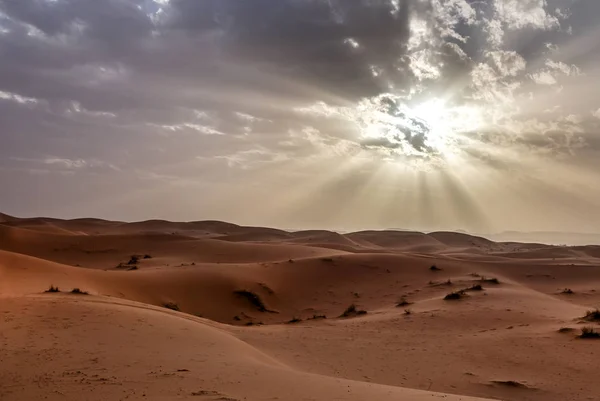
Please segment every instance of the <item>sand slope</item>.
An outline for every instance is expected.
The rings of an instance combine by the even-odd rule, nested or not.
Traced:
[[[493,399],[533,401],[596,400],[600,390],[595,371],[600,353],[600,341],[577,339],[581,326],[600,327],[599,322],[581,320],[588,310],[600,306],[600,264],[598,247],[555,247],[538,244],[497,243],[463,234],[378,231],[342,234],[325,231],[288,232],[216,222],[175,223],[158,221],[127,223],[94,220],[18,219],[2,214],[0,226],[0,400],[64,399],[117,400],[123,399],[290,400],[456,400]],[[481,284],[482,291],[468,291],[461,300],[445,301],[446,294]],[[351,303],[368,314],[339,317]],[[61,293],[44,293],[51,285],[60,287]],[[69,294],[72,288],[80,288],[90,295]],[[129,264],[132,254],[140,257]],[[402,299],[407,305],[395,306]]]

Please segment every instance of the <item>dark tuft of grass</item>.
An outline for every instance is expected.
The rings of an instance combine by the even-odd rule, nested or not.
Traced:
[[[565,288],[561,293],[562,294],[569,295],[573,295],[574,293],[574,291],[573,290],[569,288]]]
[[[591,327],[583,327],[581,330],[581,335],[580,333],[579,338],[586,339],[600,339],[600,332],[595,331],[595,329]]]
[[[143,257],[143,259],[152,259],[152,256],[148,254],[145,254]]]
[[[408,306],[413,304],[413,303],[409,301],[405,298],[404,297],[400,299],[396,305],[396,307],[403,307]]]
[[[52,285],[51,285],[48,290],[44,291],[47,293],[56,293],[60,292],[59,288]]]
[[[134,265],[138,263],[139,261],[139,257],[136,255],[132,255],[130,259],[127,263],[127,265]]]
[[[444,297],[444,300],[459,300],[467,296],[464,290],[460,290],[460,291],[451,292]]]
[[[589,321],[600,321],[600,310],[598,309],[594,309],[596,310],[591,310],[586,312],[586,314],[583,318],[584,320]]]
[[[165,302],[167,303],[163,303],[163,307],[176,311],[180,311],[179,307],[178,306],[175,302]]]
[[[465,291],[482,291],[484,288],[479,284],[475,284],[470,287],[464,290]]]
[[[89,293],[78,288],[73,288],[71,291],[72,294],[85,295],[89,295]]]
[[[367,314],[367,311],[357,309],[356,305],[352,304],[339,316],[342,318],[363,315]]]
[[[295,317],[292,318],[292,319],[287,322],[287,324],[293,324],[302,322],[302,319]]]
[[[500,281],[496,278],[487,278],[483,276],[482,276],[480,280],[482,282],[490,284],[500,284]]]
[[[241,321],[241,318],[240,317],[236,315],[236,316],[233,317],[233,320],[236,321]]]
[[[411,315],[412,313],[413,312],[409,309],[405,309],[404,311],[404,315]]]
[[[327,319],[326,315],[316,315],[316,314],[306,320],[320,320]]]
[[[429,267],[430,271],[441,271],[442,269],[436,266],[437,265],[433,265]]]

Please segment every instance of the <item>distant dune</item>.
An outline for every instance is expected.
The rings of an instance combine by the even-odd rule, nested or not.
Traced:
[[[598,358],[596,340],[578,338],[584,326],[600,332],[600,320],[586,312],[600,307],[600,246],[554,246],[537,243],[495,242],[486,238],[451,232],[364,231],[344,234],[325,230],[289,231],[258,227],[246,227],[218,221],[172,222],[158,220],[130,223],[92,219],[63,220],[47,218],[20,219],[0,213],[0,400],[76,399],[95,400],[345,400],[470,401],[494,399],[528,401],[596,400],[600,390],[595,372]]]

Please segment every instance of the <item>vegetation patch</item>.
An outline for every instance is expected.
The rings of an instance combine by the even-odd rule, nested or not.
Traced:
[[[60,292],[59,288],[52,285],[48,288],[49,289],[44,292],[48,293],[56,293]]]
[[[340,316],[340,318],[354,317],[355,316],[363,315],[367,314],[367,311],[357,309],[356,305],[355,304],[351,304]]]
[[[465,298],[467,295],[464,290],[460,290],[460,291],[451,292],[444,297],[444,300],[459,300]]]
[[[594,309],[596,310],[591,310],[586,312],[586,314],[583,318],[583,320],[590,321],[600,321],[600,310],[598,309]]]
[[[437,265],[433,265],[429,267],[430,271],[441,271],[442,269],[436,266]]]
[[[162,306],[168,309],[170,309],[176,311],[180,311],[180,310],[178,306],[175,302],[166,302],[165,304],[164,302]]]
[[[579,338],[584,339],[600,339],[600,332],[595,331],[595,329],[591,327],[583,327],[581,330],[581,335],[580,333]]]
[[[83,295],[89,295],[89,293],[78,288],[73,288],[71,291],[72,294]]]
[[[570,295],[576,294],[575,293],[572,289],[568,288],[564,288],[566,289],[562,290],[561,294]]]
[[[292,319],[287,322],[287,324],[293,324],[302,322],[302,319],[295,317],[292,318]]]
[[[316,315],[316,314],[306,320],[320,320],[327,319],[327,316],[325,315]]]
[[[409,301],[404,297],[402,297],[398,303],[397,302],[396,307],[403,307],[408,306],[413,304],[414,303]]]
[[[483,276],[482,276],[480,280],[482,282],[490,284],[500,284],[500,281],[496,278],[487,278]]]

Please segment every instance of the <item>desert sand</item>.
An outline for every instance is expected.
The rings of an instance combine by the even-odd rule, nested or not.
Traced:
[[[585,314],[600,307],[600,246],[563,247],[538,244],[501,243],[464,234],[445,232],[368,231],[345,234],[318,230],[293,232],[212,221],[177,223],[157,220],[133,223],[87,219],[18,218],[0,214],[0,399],[4,401],[57,400],[424,400],[468,401],[495,399],[533,401],[600,400],[599,360],[600,339],[580,338],[584,326],[600,331],[600,316]]]

